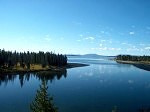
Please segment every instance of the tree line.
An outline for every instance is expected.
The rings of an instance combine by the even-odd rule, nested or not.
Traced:
[[[118,55],[117,57],[116,55],[116,60],[130,61],[150,61],[150,56],[144,56],[146,55],[142,56],[138,56],[126,55]]]
[[[6,51],[3,49],[2,51],[0,48],[0,67],[11,68],[9,67],[17,66],[18,62],[20,65],[20,66],[24,68],[26,65],[28,69],[29,67],[30,69],[30,64],[40,64],[43,66],[41,67],[50,66],[62,66],[67,65],[67,56],[65,55],[60,54],[56,54],[52,52],[47,52],[45,53],[41,51],[37,52],[39,53],[32,52],[26,51],[28,52],[19,52],[13,51],[15,52],[10,51]]]

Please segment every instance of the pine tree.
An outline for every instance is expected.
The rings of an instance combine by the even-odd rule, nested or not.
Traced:
[[[32,112],[57,112],[57,107],[54,106],[53,99],[51,96],[50,98],[47,92],[48,87],[46,81],[44,80],[42,80],[42,85],[41,83],[40,88],[41,89],[37,90],[37,93],[35,99],[30,106],[30,108]]]

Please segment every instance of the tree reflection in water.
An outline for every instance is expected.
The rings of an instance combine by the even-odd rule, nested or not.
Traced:
[[[52,82],[55,80],[59,80],[64,76],[66,79],[67,75],[67,71],[65,68],[64,70],[58,71],[44,71],[32,73],[20,73],[19,75],[17,74],[0,74],[0,87],[2,83],[3,84],[7,85],[7,83],[12,82],[13,82],[18,78],[20,82],[20,85],[22,88],[25,82],[30,80],[31,78],[31,76],[33,76],[37,79],[40,80],[44,80]]]
[[[150,107],[148,108],[140,108],[138,112],[150,112]]]

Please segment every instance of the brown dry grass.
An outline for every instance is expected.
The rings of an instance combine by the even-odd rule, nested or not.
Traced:
[[[30,64],[30,70],[45,70],[50,68],[47,66],[43,68],[41,64]],[[23,68],[21,67],[19,63],[15,66],[14,67],[13,69],[21,71],[19,70],[26,70],[27,68],[27,66],[26,66]]]

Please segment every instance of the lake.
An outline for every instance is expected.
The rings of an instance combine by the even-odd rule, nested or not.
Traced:
[[[118,108],[119,112],[137,112],[141,108],[150,108],[150,72],[135,67],[135,66],[127,64],[119,64],[105,57],[95,58],[75,56],[70,56],[68,62],[81,63],[89,64],[89,66],[68,69],[60,73],[48,76],[44,79],[48,80],[48,93],[53,96],[55,104],[59,109],[59,112],[111,112],[114,107]],[[39,89],[39,85],[41,84],[42,75],[37,75],[32,73],[28,73],[28,74],[0,76],[0,112],[30,112],[29,106],[34,99],[37,89]]]

